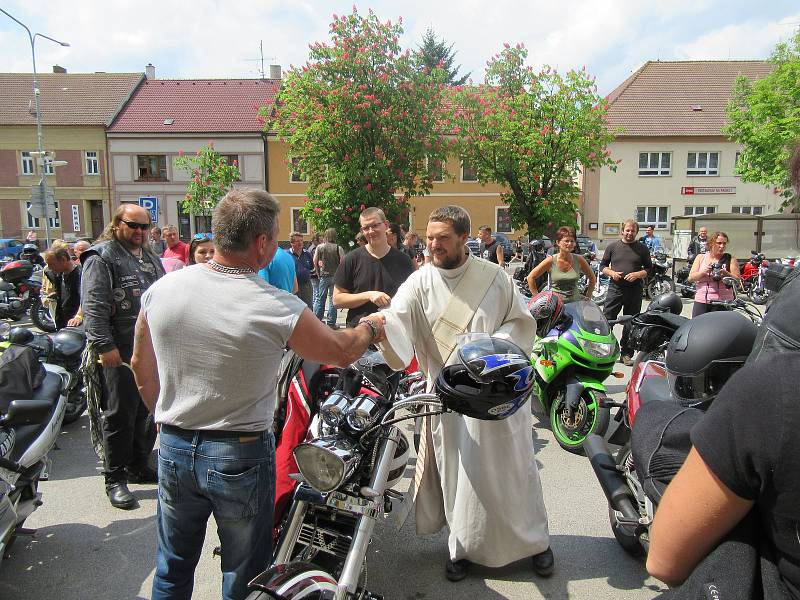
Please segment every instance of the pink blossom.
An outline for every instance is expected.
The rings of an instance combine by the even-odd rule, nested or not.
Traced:
[[[371,183],[367,183],[369,184],[366,184],[366,189],[367,191],[371,191],[373,189],[373,185]]]
[[[184,156],[184,152],[183,150],[179,150],[178,155],[178,156],[182,157]]]
[[[365,210],[366,207],[365,204],[360,204],[360,209],[361,211]]]
[[[208,143],[209,148],[214,148],[214,141],[212,140],[211,139]]]
[[[322,212],[322,209],[319,207],[315,207],[314,210],[314,212],[318,214]]]

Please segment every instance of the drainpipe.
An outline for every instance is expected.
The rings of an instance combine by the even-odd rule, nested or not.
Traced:
[[[265,191],[269,191],[269,175],[268,142],[268,134],[265,132],[261,132],[262,141],[263,143],[264,165],[264,187]]]

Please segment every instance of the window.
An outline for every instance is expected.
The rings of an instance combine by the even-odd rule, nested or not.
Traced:
[[[309,226],[308,222],[302,217],[301,208],[291,208],[291,213],[292,231],[294,231],[306,235],[310,235]]]
[[[191,237],[191,233],[190,224],[191,218],[190,214],[184,211],[183,205],[183,201],[177,201],[178,229],[179,238],[183,240],[190,239]]]
[[[644,227],[651,225],[658,229],[668,229],[668,207],[647,206],[645,207],[637,207],[636,212],[636,218],[640,227]]]
[[[167,176],[166,155],[137,155],[138,181],[167,181]]]
[[[54,174],[53,160],[52,156],[48,156],[44,158],[44,165],[43,169],[46,174],[50,175]]]
[[[98,155],[97,151],[85,151],[85,157],[86,175],[99,175],[99,170]]]
[[[764,208],[763,206],[733,206],[731,212],[737,214],[751,214],[755,216],[763,214]]]
[[[27,228],[40,228],[40,218],[35,218],[28,212],[32,205],[30,201],[26,201]],[[50,228],[60,228],[59,207],[58,202],[54,202],[55,212],[55,217],[49,219],[49,223],[48,224]]]
[[[241,163],[239,159],[239,155],[235,154],[223,154],[222,157],[227,165],[234,166],[239,170],[240,176],[235,181],[241,181]]]
[[[290,182],[305,182],[306,180],[304,175],[300,169],[300,158],[296,157],[292,157],[290,164]]]
[[[495,209],[496,213],[495,232],[500,233],[511,233],[512,231],[510,216],[510,211],[508,207],[496,207]]]
[[[201,215],[194,216],[195,226],[195,233],[211,233],[211,216]]]
[[[706,176],[713,176],[719,174],[719,152],[689,152],[687,160],[687,175]]]
[[[462,161],[461,174],[461,182],[474,182],[478,181],[477,173],[475,169],[466,161]]]
[[[735,155],[734,169],[734,173],[735,177],[740,175],[739,168],[740,168],[740,164],[741,152],[736,152]]]
[[[434,159],[428,158],[427,161],[428,170],[432,177],[432,182],[444,182],[444,174],[442,162],[439,160],[439,164],[437,166],[436,162],[438,159]]]
[[[34,160],[29,151],[22,151],[21,154],[21,171],[23,175],[32,175],[35,173]]]
[[[671,175],[671,153],[667,152],[639,152],[639,167],[638,174],[641,176],[667,176]]]
[[[684,216],[694,216],[711,214],[715,214],[715,207],[711,206],[684,206]]]

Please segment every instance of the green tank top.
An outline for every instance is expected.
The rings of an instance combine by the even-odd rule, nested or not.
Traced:
[[[559,294],[564,302],[571,302],[579,299],[579,293],[578,286],[580,275],[576,268],[576,258],[572,254],[572,267],[566,272],[561,271],[558,267],[557,255],[553,255],[550,276],[550,286],[551,290]]]

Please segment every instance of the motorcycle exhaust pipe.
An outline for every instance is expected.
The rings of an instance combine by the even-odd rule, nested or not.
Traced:
[[[583,447],[609,504],[627,519],[638,521],[640,516],[631,498],[631,493],[623,476],[617,469],[616,464],[609,451],[603,438],[595,434],[589,434],[583,444]]]

